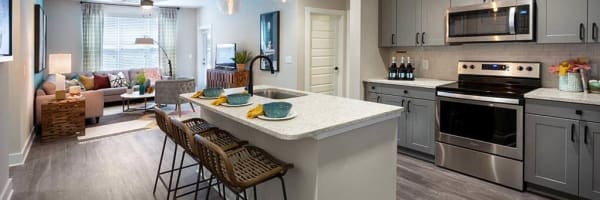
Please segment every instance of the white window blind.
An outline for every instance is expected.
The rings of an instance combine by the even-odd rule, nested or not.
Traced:
[[[121,70],[141,68],[155,68],[159,67],[159,50],[157,45],[135,45],[135,38],[144,37],[158,38],[158,19],[153,17],[146,18],[138,17],[104,16],[103,44],[103,63],[102,70]]]

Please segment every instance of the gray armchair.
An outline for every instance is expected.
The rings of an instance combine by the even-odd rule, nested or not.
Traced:
[[[176,105],[176,108],[181,116],[181,103],[190,103],[191,108],[195,112],[192,102],[187,102],[179,98],[180,94],[186,93],[190,93],[195,92],[195,79],[187,79],[167,80],[162,80],[156,81],[155,86],[155,102],[157,105],[174,104]]]

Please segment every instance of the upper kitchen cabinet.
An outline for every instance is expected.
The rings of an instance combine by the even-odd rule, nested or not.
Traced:
[[[571,0],[567,1],[561,0],[538,0],[538,43],[581,43],[586,41],[586,30],[588,26],[588,0]],[[589,1],[598,4],[597,0],[591,0]],[[593,10],[592,12],[598,13],[599,11]]]
[[[396,41],[397,33],[396,35],[397,27],[396,23],[397,15],[396,8],[397,0],[380,0],[380,39],[379,37],[381,47],[392,47],[396,45]]]
[[[599,39],[600,31],[600,10],[597,8],[600,8],[600,0],[589,0],[588,3],[588,24],[587,28],[588,30],[588,34],[587,41],[590,43],[600,43],[600,37]]]
[[[450,6],[452,7],[456,7],[467,6],[480,4],[485,3],[485,0],[451,0],[451,2]]]
[[[450,5],[450,0],[380,0],[380,47],[386,47],[409,46],[436,46],[445,44],[445,27],[444,22],[446,10]]]

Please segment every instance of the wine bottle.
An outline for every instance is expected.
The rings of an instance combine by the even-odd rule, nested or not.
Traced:
[[[392,61],[391,65],[389,69],[389,73],[388,78],[389,80],[393,80],[397,79],[398,75],[398,70],[396,62],[396,57],[392,57]]]
[[[414,75],[414,71],[415,69],[412,64],[409,56],[408,58],[407,67],[406,80],[413,80],[415,79]]]
[[[400,66],[398,70],[399,71],[397,79],[400,80],[405,80],[406,78],[407,69],[404,62],[404,57],[401,57],[401,62]]]

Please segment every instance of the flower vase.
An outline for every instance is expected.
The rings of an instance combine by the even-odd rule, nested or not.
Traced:
[[[559,89],[560,91],[573,92],[582,92],[583,90],[582,82],[580,73],[574,73],[570,72],[563,76],[559,76]]]
[[[146,88],[144,84],[140,84],[139,87],[139,93],[140,95],[144,95],[146,91]]]

